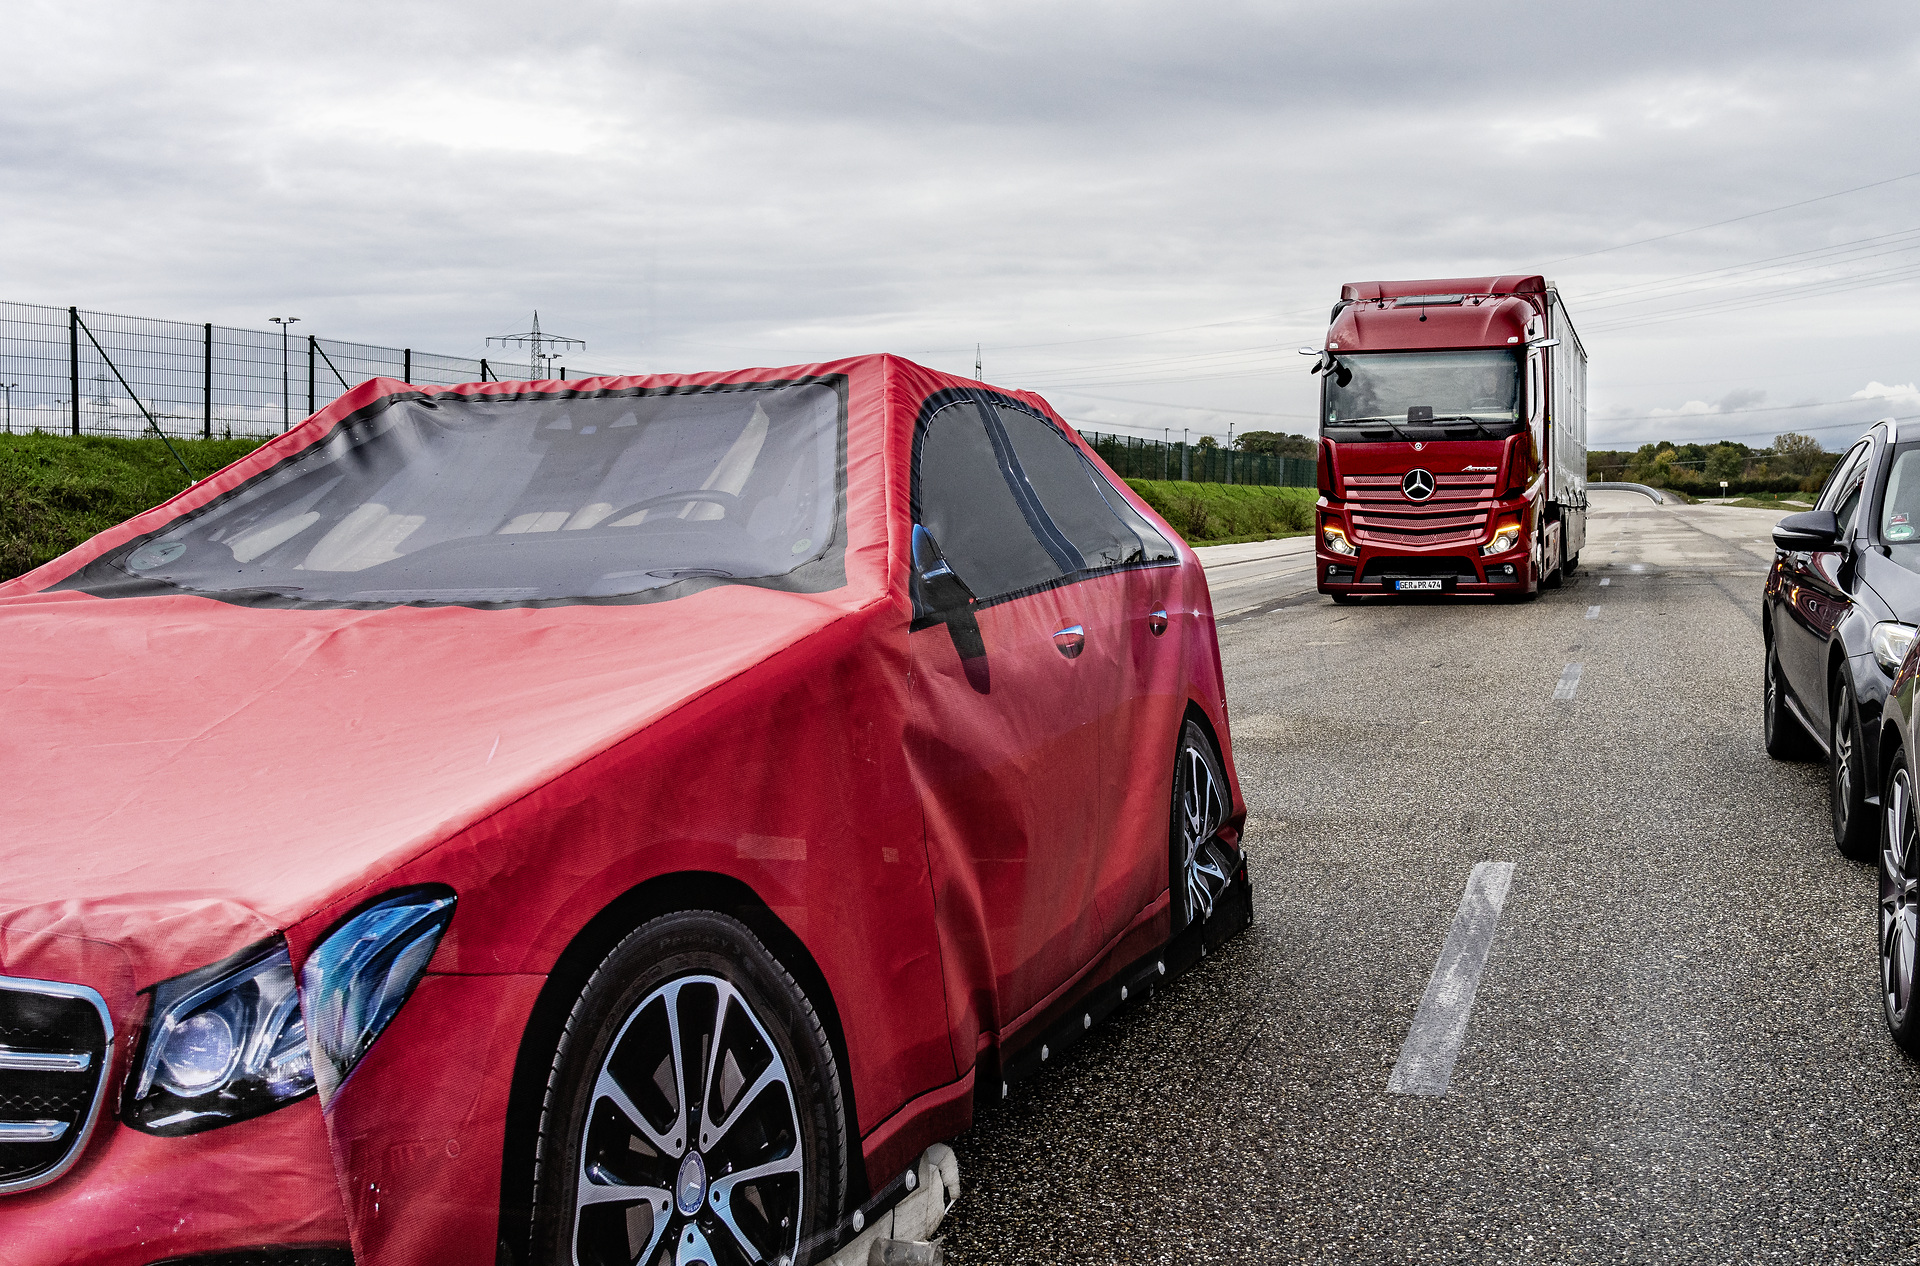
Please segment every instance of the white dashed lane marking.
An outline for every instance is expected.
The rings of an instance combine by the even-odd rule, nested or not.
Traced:
[[[1587,608],[1586,619],[1597,619],[1601,608],[1597,605],[1591,605]]]
[[[1570,663],[1565,667],[1553,692],[1553,699],[1557,701],[1570,701],[1574,698],[1582,672],[1582,664]]]
[[[1430,1097],[1445,1097],[1465,1037],[1476,994],[1515,868],[1512,862],[1480,862],[1473,867],[1465,892],[1388,1083],[1388,1093]]]
[[[1611,585],[1611,578],[1602,578],[1599,583],[1601,587],[1606,587]]]

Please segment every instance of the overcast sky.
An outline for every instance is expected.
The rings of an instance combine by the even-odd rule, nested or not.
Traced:
[[[1920,26],[1912,3],[1308,3],[1139,5],[767,3],[494,4],[12,3],[0,97],[0,298],[266,329],[270,314],[304,317],[301,331],[478,357],[488,336],[523,329],[536,306],[547,329],[588,340],[572,363],[606,371],[730,369],[886,350],[970,374],[978,341],[988,381],[1038,390],[1083,427],[1140,433],[1312,428],[1313,383],[1294,347],[1317,342],[1342,281],[1543,271],[1559,283],[1591,354],[1593,446],[1809,431],[1836,448],[1876,416],[1920,416],[1920,177],[1920,79]]]

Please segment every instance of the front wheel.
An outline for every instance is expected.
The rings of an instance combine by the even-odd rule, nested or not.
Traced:
[[[1765,750],[1772,759],[1791,761],[1804,761],[1812,755],[1811,738],[1785,703],[1784,692],[1774,640],[1769,636],[1766,640],[1764,656],[1763,731]]]
[[[1920,942],[1920,875],[1916,875],[1917,848],[1913,781],[1903,752],[1897,754],[1883,799],[1879,868],[1879,955],[1883,1013],[1892,1038],[1909,1054],[1920,1055],[1920,1018],[1915,1009],[1916,949]]]
[[[1830,715],[1832,719],[1829,749],[1829,777],[1831,814],[1836,847],[1845,856],[1861,859],[1871,856],[1876,835],[1875,824],[1867,810],[1865,795],[1866,779],[1857,706],[1852,690],[1842,676],[1836,676],[1831,697]]]
[[[1231,880],[1232,862],[1216,833],[1230,811],[1227,787],[1221,764],[1203,727],[1191,718],[1185,722],[1177,749],[1170,823],[1170,878],[1176,931],[1208,918]]]
[[[846,1197],[847,1141],[837,1064],[817,1013],[791,976],[744,925],[724,914],[697,911],[660,916],[628,936],[599,966],[573,1008],[549,1074],[536,1160],[535,1260],[545,1266],[646,1266],[695,1261],[721,1266],[796,1262],[807,1238],[838,1223]]]

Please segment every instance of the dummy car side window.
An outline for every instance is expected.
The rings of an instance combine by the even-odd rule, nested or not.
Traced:
[[[1029,523],[1030,512],[1017,501],[977,405],[964,399],[939,410],[926,424],[917,456],[918,521],[931,533],[949,565],[980,600],[1061,579],[1067,570],[1041,541]]]
[[[1081,554],[1079,570],[1098,570],[1125,564],[1171,560],[1177,556],[1171,545],[1140,516],[1080,452],[1050,421],[1019,409],[999,405],[996,414],[1010,440],[1020,466],[1054,524]]]

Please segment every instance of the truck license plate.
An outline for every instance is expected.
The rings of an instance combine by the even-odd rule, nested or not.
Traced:
[[[1443,589],[1444,583],[1441,578],[1397,579],[1395,586],[1397,591],[1438,591]]]

